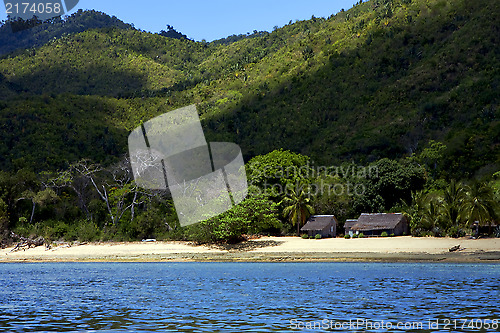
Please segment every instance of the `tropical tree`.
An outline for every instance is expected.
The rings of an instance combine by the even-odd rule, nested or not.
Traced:
[[[411,202],[406,201],[402,199],[402,206],[401,208],[404,214],[408,219],[410,223],[410,226],[412,230],[419,228],[421,226],[422,218],[422,212],[425,206],[425,201],[426,197],[423,191],[417,191],[411,193]]]
[[[466,196],[466,192],[464,186],[452,179],[449,186],[444,190],[443,197],[443,213],[445,220],[449,227],[454,226],[458,226],[466,220],[465,211]]]
[[[443,157],[447,148],[447,146],[442,143],[431,140],[428,145],[428,147],[423,150],[419,155],[415,155],[410,158],[410,160],[414,160],[421,165],[425,165],[426,169],[430,171],[432,178],[436,178],[438,169],[438,164],[444,159]]]
[[[431,193],[426,194],[424,191],[419,191],[415,192],[412,192],[412,200],[411,205],[404,201],[403,200],[401,208],[409,220],[411,229],[413,235],[420,235],[425,231],[432,231],[437,236],[442,235],[442,228],[446,228],[443,225],[444,218],[443,217],[443,203],[441,198]]]
[[[492,221],[497,218],[496,210],[498,207],[498,203],[494,198],[494,191],[487,183],[475,182],[466,188],[466,200],[464,209],[469,223],[477,221],[482,225],[487,223],[491,230]]]
[[[432,230],[435,236],[442,235],[442,229],[440,228],[442,224],[442,205],[440,200],[436,198],[432,198],[427,200],[422,212],[422,225],[426,227],[428,230]]]
[[[309,157],[289,151],[281,150],[275,150],[265,155],[260,155],[253,158],[247,163],[246,168],[249,184],[257,186],[263,189],[269,189],[276,185],[281,189],[293,186],[298,183],[305,183],[312,173],[309,165],[310,161]],[[278,193],[278,195],[283,193]]]
[[[16,201],[27,200],[31,201],[32,205],[31,214],[29,222],[32,225],[35,213],[35,209],[37,204],[42,207],[46,206],[48,204],[56,202],[58,198],[57,194],[50,188],[46,188],[46,189],[39,191],[36,193],[30,190],[25,191]]]
[[[284,217],[288,218],[292,225],[297,224],[297,235],[301,234],[300,233],[300,226],[304,224],[305,220],[312,214],[314,214],[314,210],[310,202],[310,197],[309,193],[304,190],[304,186],[297,186],[296,190],[292,188],[288,190],[288,195],[279,203],[285,205],[283,212]]]
[[[425,169],[410,161],[399,162],[395,160],[385,158],[370,164],[369,168],[375,172],[369,172],[366,176],[366,194],[359,199],[374,206],[370,207],[362,207],[366,210],[374,211],[385,210],[389,210],[403,200],[409,202],[413,192],[422,190],[426,181]]]
[[[236,205],[229,210],[219,215],[185,228],[187,240],[192,240],[198,243],[224,242],[231,243],[236,243],[244,239],[244,235],[253,235],[265,232],[275,232],[280,230],[282,226],[281,222],[278,218],[278,205],[263,194],[250,195],[244,200],[240,204]]]

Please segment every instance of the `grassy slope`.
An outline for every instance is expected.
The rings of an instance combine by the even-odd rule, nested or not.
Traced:
[[[0,133],[8,145],[1,145],[0,166],[15,167],[28,163],[47,168],[64,166],[65,162],[84,157],[106,160],[105,156],[126,153],[126,134],[139,123],[174,108],[197,102],[209,140],[228,140],[240,143],[247,157],[282,147],[310,155],[321,164],[353,159],[364,162],[387,156],[400,157],[421,149],[429,139],[443,140],[449,147],[447,154],[451,171],[460,176],[470,176],[475,172],[489,173],[499,167],[500,112],[498,107],[499,61],[499,27],[495,24],[500,4],[493,0],[474,2],[459,0],[408,1],[370,1],[327,19],[313,19],[288,25],[268,35],[239,41],[226,46],[171,39],[134,30],[100,29],[63,37],[40,48],[0,61],[0,115],[3,125]],[[33,147],[49,143],[52,148],[34,151]],[[42,164],[48,156],[56,161]]]

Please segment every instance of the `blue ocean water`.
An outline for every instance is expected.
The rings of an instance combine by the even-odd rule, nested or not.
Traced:
[[[394,263],[36,263],[0,264],[0,332],[70,332],[74,331],[147,332],[295,332],[300,331],[411,332],[484,332],[500,331],[500,264]]]

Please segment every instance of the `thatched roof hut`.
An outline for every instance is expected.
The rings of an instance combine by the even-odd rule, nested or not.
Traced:
[[[336,231],[337,221],[334,215],[314,215],[310,217],[308,221],[300,230],[304,232],[307,232],[310,237],[313,237],[319,234],[324,238],[327,237],[336,237]]]
[[[355,224],[351,226],[351,231],[358,233],[362,233],[365,235],[381,235],[384,231],[389,235],[393,234],[396,236],[407,234],[409,230],[408,221],[404,215],[400,213],[370,213],[372,214],[362,213]]]

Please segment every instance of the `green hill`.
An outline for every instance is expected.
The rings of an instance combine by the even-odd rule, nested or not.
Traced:
[[[61,17],[57,17],[34,27],[13,33],[11,22],[0,22],[0,55],[8,54],[18,50],[28,49],[41,46],[54,39],[59,38],[65,35],[82,32],[90,29],[112,27],[123,29],[130,29],[134,27],[121,21],[115,17],[111,17],[103,13],[95,11],[84,11],[80,10],[75,13],[62,19]],[[15,22],[20,25],[24,23],[29,25],[30,21],[26,22]]]
[[[443,141],[448,147],[442,162],[450,176],[459,178],[492,173],[500,168],[500,111],[498,106],[499,74],[499,28],[496,22],[500,12],[498,1],[432,0],[376,0],[356,5],[351,9],[326,18],[315,18],[290,24],[270,33],[224,42],[209,43],[170,38],[131,29],[111,28],[90,29],[52,40],[43,46],[4,56],[0,63],[0,154],[0,168],[11,170],[26,166],[39,170],[61,168],[83,157],[106,163],[127,152],[126,135],[141,122],[178,107],[197,102],[207,137],[211,141],[227,140],[240,144],[247,159],[282,147],[311,156],[317,163],[330,164],[353,160],[364,164],[384,157],[398,158],[420,151],[431,140]]]

